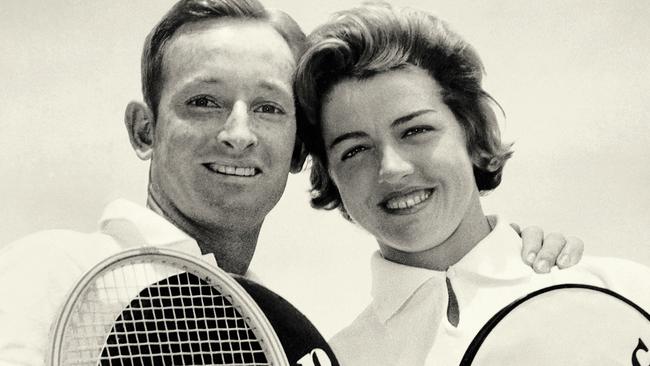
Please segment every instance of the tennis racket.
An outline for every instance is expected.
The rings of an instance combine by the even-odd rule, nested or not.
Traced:
[[[467,349],[460,366],[523,365],[527,366],[556,365],[570,365],[574,366],[603,365],[650,366],[650,316],[647,311],[623,296],[611,290],[589,285],[577,284],[561,284],[537,290],[515,301],[498,312],[484,325]]]
[[[290,365],[273,328],[262,311],[246,292],[232,277],[216,267],[184,253],[156,248],[147,247],[122,252],[103,261],[87,272],[72,290],[53,327],[49,365],[268,365]]]
[[[244,277],[238,276],[233,276],[237,281],[255,301],[264,313],[274,329],[281,343],[287,357],[291,365],[304,366],[340,366],[331,348],[313,324],[299,311],[287,301],[277,294],[261,285]]]

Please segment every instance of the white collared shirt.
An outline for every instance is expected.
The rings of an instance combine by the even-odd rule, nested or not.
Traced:
[[[407,266],[388,261],[377,252],[371,258],[372,278],[372,302],[352,324],[334,336],[330,343],[342,366],[391,365],[415,366],[422,365],[458,365],[467,347],[480,329],[496,312],[516,299],[537,289],[560,283],[582,283],[613,289],[645,308],[650,308],[650,288],[647,282],[637,280],[650,278],[650,269],[634,262],[611,258],[585,258],[577,265],[564,271],[554,268],[550,274],[537,274],[520,259],[521,239],[504,220],[497,219],[497,224],[490,234],[475,246],[473,250],[446,271],[437,271]],[[457,299],[460,317],[457,328],[447,321],[448,296],[446,278],[450,280]]]
[[[200,248],[194,239],[154,212],[125,200],[120,199],[112,202],[106,207],[99,223],[99,231],[94,233],[82,233],[65,230],[55,230],[39,232],[9,244],[0,251],[0,366],[11,365],[44,365],[48,344],[50,328],[68,292],[82,275],[100,261],[123,250],[143,246],[154,246],[177,250],[199,257],[208,262],[217,265],[212,254],[202,256]]]

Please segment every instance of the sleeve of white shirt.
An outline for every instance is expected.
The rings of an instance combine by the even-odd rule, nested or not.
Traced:
[[[615,291],[643,308],[646,312],[650,312],[650,267],[648,267],[633,261],[624,259],[608,257],[592,257],[584,261],[583,266],[589,269],[593,273],[598,275],[608,289]]]
[[[4,247],[0,253],[0,366],[17,365],[44,365],[49,344],[50,329],[67,294],[83,273],[99,260],[119,250],[115,242],[100,234],[84,234],[67,231],[47,231],[31,235]]]
[[[623,296],[643,308],[646,312],[650,312],[650,267],[645,266],[636,262],[625,259],[610,257],[584,257],[582,261],[577,265],[568,269],[562,270],[554,268],[551,273],[552,282],[557,284],[564,283],[581,283],[593,285],[609,289]],[[535,277],[535,279],[545,281],[546,275]]]

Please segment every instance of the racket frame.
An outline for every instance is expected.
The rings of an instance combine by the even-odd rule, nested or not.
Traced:
[[[269,321],[256,303],[237,281],[220,268],[192,255],[172,249],[145,246],[120,252],[105,259],[98,263],[85,273],[77,282],[68,295],[52,327],[51,333],[52,337],[46,365],[55,366],[65,366],[61,363],[63,339],[74,308],[87,286],[94,281],[97,276],[125,261],[133,261],[139,258],[146,258],[136,263],[147,263],[150,258],[156,263],[169,263],[173,266],[177,267],[179,272],[189,272],[196,275],[210,285],[218,289],[223,296],[230,300],[234,308],[238,310],[255,335],[261,339],[261,345],[264,349],[270,365],[290,366],[279,339]]]

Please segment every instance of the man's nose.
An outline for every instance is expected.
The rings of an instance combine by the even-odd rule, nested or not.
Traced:
[[[378,175],[378,179],[380,183],[387,183],[392,184],[399,183],[404,178],[410,175],[414,172],[414,168],[411,162],[392,146],[387,146],[382,149],[380,159],[380,169]]]
[[[231,112],[222,128],[219,132],[217,136],[218,141],[230,149],[241,152],[253,146],[257,145],[258,141],[256,135],[251,128],[251,122],[246,104],[242,102],[236,102],[233,106]]]

